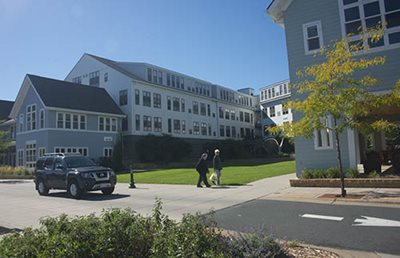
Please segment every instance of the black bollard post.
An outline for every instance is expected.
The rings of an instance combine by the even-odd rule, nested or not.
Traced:
[[[132,188],[136,188],[134,180],[133,170],[131,166],[130,167],[130,183],[129,188],[134,189]]]

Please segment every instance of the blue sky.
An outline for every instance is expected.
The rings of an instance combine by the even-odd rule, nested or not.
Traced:
[[[258,88],[288,78],[288,69],[284,31],[265,14],[265,9],[272,0],[85,0],[0,0],[0,68],[1,74],[0,89],[0,99],[14,100],[24,77],[28,73],[63,80],[74,65],[85,52],[118,61],[147,62],[224,86],[236,89],[248,87]]]

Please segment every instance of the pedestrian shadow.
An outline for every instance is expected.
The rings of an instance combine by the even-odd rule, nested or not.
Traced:
[[[117,193],[109,195],[105,195],[101,193],[90,192],[86,192],[88,193],[83,194],[79,200],[92,201],[103,201],[120,199],[130,197],[130,195],[126,194],[119,194]],[[56,192],[48,194],[48,197],[64,198],[69,199],[74,199],[66,192]]]
[[[228,189],[239,188],[236,186],[230,186],[224,185],[222,186],[212,186],[211,189]]]

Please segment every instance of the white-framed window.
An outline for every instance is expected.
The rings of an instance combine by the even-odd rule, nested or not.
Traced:
[[[185,120],[182,120],[181,122],[182,134],[186,134],[186,124]]]
[[[71,124],[72,126],[71,119],[72,115],[69,113],[65,113],[64,116],[65,123],[64,124],[64,128],[67,129],[72,129]]]
[[[197,101],[193,101],[192,106],[193,114],[194,114],[198,115],[199,113],[199,103]]]
[[[64,113],[57,113],[57,128],[64,128]]]
[[[142,92],[143,96],[143,101],[142,99],[143,106],[151,107],[151,92],[145,91]]]
[[[24,166],[24,151],[23,149],[19,149],[17,153],[18,160],[17,165],[20,166]]]
[[[181,111],[184,112],[185,112],[185,101],[182,97],[181,99]]]
[[[162,118],[160,117],[154,117],[154,131],[157,132],[162,132]]]
[[[32,141],[34,142],[26,142],[25,149],[25,157],[26,159],[25,166],[30,168],[34,168],[36,163],[37,156],[36,155],[36,142]]]
[[[135,129],[136,131],[140,131],[140,115],[136,114],[135,117]]]
[[[119,93],[119,105],[122,106],[127,105],[128,103],[128,90],[126,89],[122,90],[120,90]]]
[[[327,129],[331,127],[332,123],[331,118],[323,118],[322,121],[324,125],[324,128],[317,130],[314,131],[314,146],[316,150],[331,149],[333,148],[333,135],[332,131],[333,130]]]
[[[103,148],[103,156],[106,157],[112,157],[113,149],[112,147],[105,147],[107,148]]]
[[[39,148],[38,149],[38,157],[40,157],[44,156],[44,155],[46,152],[46,148],[45,147],[41,147]]]
[[[172,103],[173,111],[178,111],[179,113],[180,109],[180,99],[176,97],[173,97],[172,99]]]
[[[57,153],[67,153],[65,154],[72,153],[79,153],[83,156],[87,156],[89,155],[89,151],[88,147],[80,147],[62,146],[57,146],[55,147],[54,148],[54,152]]]
[[[86,130],[86,115],[77,114],[73,113],[67,113],[57,112],[56,117],[56,127],[60,129],[84,130]],[[43,121],[44,119],[44,113],[43,115]]]
[[[86,115],[79,115],[80,119],[80,130],[86,130],[86,126],[87,128],[86,124],[87,118],[86,120]]]
[[[27,128],[26,126],[27,131],[35,130],[36,128],[36,104],[31,104],[33,105],[28,105],[26,108],[26,120]]]
[[[24,128],[24,116],[25,115],[21,114],[19,116],[19,132],[23,132]]]
[[[104,117],[100,117],[102,116],[98,117],[98,130],[101,131],[111,132],[115,132],[118,130],[117,125],[117,120],[116,118]]]
[[[193,122],[193,134],[195,135],[199,135],[200,133],[200,127],[199,122]]]
[[[344,37],[350,34],[349,41],[350,44],[354,44],[368,46],[372,50],[380,50],[400,47],[400,1],[396,0],[366,0],[362,1],[348,0],[338,0],[340,8],[340,15],[342,27],[342,36]],[[385,29],[383,38],[376,42],[372,42],[370,38],[366,38],[363,42],[363,38],[359,34],[380,25],[384,25]]]
[[[323,41],[322,30],[321,21],[316,21],[305,24],[303,24],[303,36],[304,40],[305,54],[313,54],[319,51],[320,49],[323,45]],[[273,96],[274,98],[274,93]]]
[[[205,123],[201,123],[201,135],[206,136],[207,134],[207,124]]]
[[[275,106],[271,106],[270,108],[269,106],[269,117],[275,117],[276,115],[275,110]]]
[[[155,93],[153,93],[153,107],[157,108],[161,108],[161,94]]]
[[[174,119],[173,122],[173,132],[176,134],[180,134],[181,132],[181,124],[180,120]]]
[[[39,128],[41,129],[45,127],[45,110],[43,109],[41,109],[39,115]]]
[[[144,114],[143,119],[143,130],[146,131],[152,131],[152,117],[150,116],[145,116]]]

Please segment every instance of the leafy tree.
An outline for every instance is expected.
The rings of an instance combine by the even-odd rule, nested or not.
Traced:
[[[5,131],[0,130],[0,153],[1,153],[5,151],[6,151],[10,144],[10,141],[7,139],[8,133],[9,132]],[[0,126],[3,122],[4,121],[0,121]]]
[[[289,101],[288,106],[294,110],[300,112],[303,116],[297,121],[292,123],[289,129],[285,129],[285,133],[308,138],[313,138],[315,130],[331,131],[334,136],[334,143],[336,151],[337,165],[340,172],[341,190],[341,196],[346,197],[341,154],[340,134],[347,128],[357,129],[363,132],[374,130],[384,130],[389,128],[393,125],[387,120],[382,118],[372,122],[366,120],[371,111],[386,106],[394,105],[400,103],[400,80],[392,92],[382,95],[378,95],[368,91],[378,80],[369,75],[360,76],[359,72],[374,66],[382,65],[385,61],[385,57],[378,57],[368,58],[364,56],[354,55],[354,52],[368,50],[362,46],[348,43],[348,39],[345,38],[334,43],[332,47],[323,48],[318,54],[325,58],[323,62],[309,66],[297,72],[299,83],[291,85],[293,91],[304,98]],[[373,31],[372,41],[377,41],[383,35],[381,31]],[[365,37],[371,37],[371,33],[367,33]],[[332,123],[326,122],[330,120]]]
[[[265,128],[265,132],[269,133],[267,137],[265,138],[265,142],[270,141],[274,142],[277,146],[278,150],[279,155],[283,152],[284,152],[283,148],[286,141],[290,146],[291,144],[293,149],[294,139],[293,135],[291,132],[289,123],[285,123],[281,126],[277,126]],[[286,133],[285,132],[285,128],[287,128]]]

